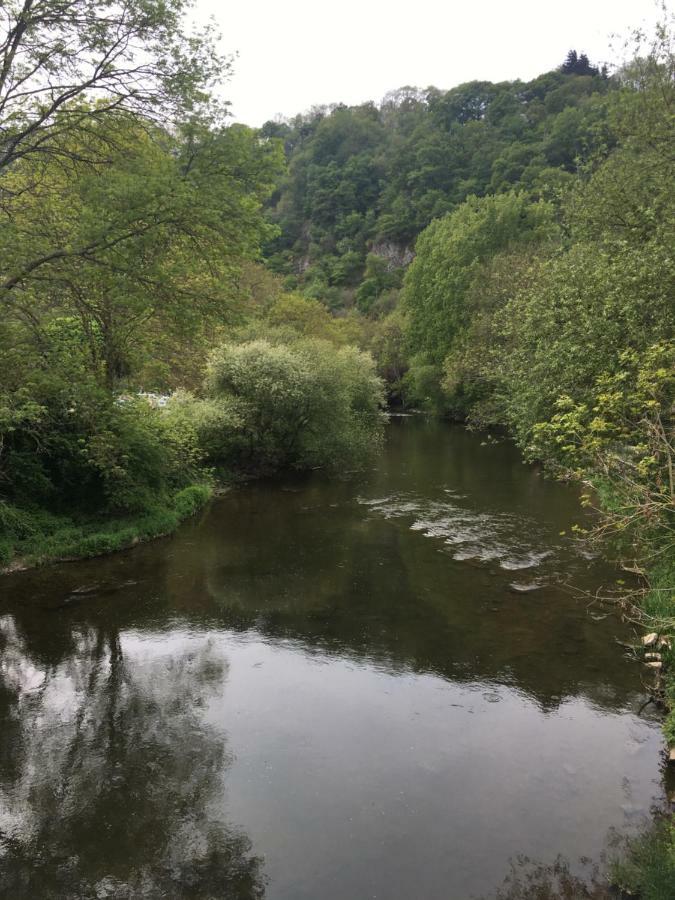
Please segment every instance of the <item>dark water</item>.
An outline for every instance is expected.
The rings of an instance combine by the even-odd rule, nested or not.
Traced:
[[[559,580],[591,592],[617,575],[570,538],[570,525],[582,517],[573,490],[544,481],[508,444],[483,445],[481,437],[445,425],[404,418],[393,422],[378,469],[356,483],[321,478],[253,485],[228,495],[173,537],[114,556],[0,579],[0,896],[18,898],[267,898],[271,900],[462,899],[495,891],[518,853],[549,862],[560,852],[572,859],[601,854],[611,828],[623,833],[637,827],[661,792],[659,724],[637,711],[645,698],[641,671],[616,640],[631,640],[631,631]]]

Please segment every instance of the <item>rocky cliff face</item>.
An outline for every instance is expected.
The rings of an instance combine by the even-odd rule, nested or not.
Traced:
[[[394,269],[406,267],[411,263],[414,258],[414,253],[411,248],[391,241],[379,241],[372,245],[369,252],[385,260],[387,264],[387,271],[393,271]]]

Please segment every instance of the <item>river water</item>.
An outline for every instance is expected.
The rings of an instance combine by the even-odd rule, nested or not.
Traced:
[[[7,576],[0,581],[0,896],[16,898],[267,898],[271,900],[457,900],[494,893],[520,853],[549,864],[560,852],[571,860],[601,854],[613,829],[622,835],[639,826],[662,791],[660,723],[644,711],[644,672],[620,646],[634,637],[631,630],[583,595],[618,577],[613,567],[589,555],[570,530],[583,517],[575,490],[545,480],[509,446],[443,423],[402,417],[391,422],[384,451],[375,469],[354,481],[321,476],[245,486],[218,500],[174,536],[114,556]]]

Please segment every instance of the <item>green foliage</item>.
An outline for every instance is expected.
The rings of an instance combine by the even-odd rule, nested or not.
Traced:
[[[64,148],[63,141],[80,140],[99,124],[137,115],[151,122],[213,120],[224,112],[211,94],[211,87],[230,72],[230,62],[215,51],[216,35],[211,27],[192,29],[186,21],[191,5],[185,0],[127,0],[122,6],[103,0],[41,0],[37,3],[20,0],[3,0],[3,33],[0,48],[0,169],[11,169],[19,159],[30,164],[38,182],[43,161],[47,156],[61,168],[67,168],[79,156]],[[92,95],[99,98],[95,108],[88,107],[87,101]]]
[[[74,153],[95,157],[112,143],[104,163],[74,163],[69,170],[47,166],[37,187],[30,167],[19,163],[2,179],[6,190],[16,195],[0,235],[0,252],[3,262],[0,277],[0,306],[7,315],[19,317],[39,341],[45,326],[56,315],[78,324],[82,359],[110,392],[133,377],[144,357],[156,350],[172,336],[175,341],[203,333],[208,325],[234,316],[241,261],[256,255],[260,241],[271,233],[261,217],[261,205],[279,168],[277,148],[260,143],[253,131],[236,125],[216,132],[193,126],[173,138],[140,122],[126,121],[97,129],[71,148]]]
[[[651,344],[672,333],[673,320],[672,289],[675,273],[672,256],[666,247],[655,244],[637,246],[623,245],[620,252],[590,243],[577,243],[565,253],[541,262],[527,285],[506,304],[498,324],[504,349],[500,367],[509,397],[507,417],[522,444],[528,444],[534,425],[555,414],[558,397],[566,395],[581,403],[590,401],[597,379],[605,373],[617,373],[622,367],[621,355],[626,347],[642,352]]]
[[[402,379],[402,391],[405,398],[406,405],[414,409],[440,415],[450,412],[447,396],[441,386],[443,372],[441,366],[430,358],[428,354],[421,353],[413,355],[408,362],[407,370]]]
[[[161,503],[156,501],[137,516],[100,520],[95,517],[74,518],[69,516],[59,516],[40,511],[19,510],[0,501],[0,567],[9,565],[15,560],[20,565],[40,565],[60,559],[82,558],[107,554],[171,532],[185,519],[199,510],[211,496],[211,488],[205,484],[194,484],[181,489]]]
[[[172,431],[166,418],[144,400],[129,398],[114,404],[95,386],[53,382],[41,384],[39,413],[27,417],[22,407],[17,415],[10,405],[16,399],[10,396],[6,406],[0,406],[0,475],[3,492],[9,500],[26,504],[45,504],[53,507],[86,510],[134,512],[144,508],[152,499],[185,483],[196,475],[197,451],[186,435]]]
[[[509,193],[485,198],[472,197],[450,215],[431,224],[419,238],[416,248],[416,258],[406,273],[402,300],[409,319],[410,340],[414,347],[427,353],[439,364],[452,348],[455,341],[467,325],[471,312],[467,307],[467,296],[476,279],[482,276],[481,266],[494,255],[515,246],[543,242],[555,234],[552,207],[543,201],[533,203],[523,194]]]
[[[675,879],[675,821],[670,817],[664,816],[658,820],[638,838],[629,843],[625,854],[620,861],[614,862],[611,868],[611,877],[622,889],[645,900],[669,900],[672,896]]]
[[[672,59],[661,35],[654,56],[635,65],[632,86],[613,91],[607,104],[616,145],[608,155],[602,154],[567,186],[559,212],[562,238],[550,244],[545,236],[517,241],[518,226],[511,225],[512,243],[500,247],[497,228],[490,226],[488,242],[461,254],[453,244],[452,216],[435,224],[420,237],[418,258],[407,274],[406,301],[410,306],[412,350],[423,347],[437,358],[446,350],[444,387],[451,397],[463,396],[474,422],[499,421],[509,425],[523,449],[561,464],[560,446],[543,439],[548,427],[564,428],[560,405],[589,414],[597,406],[603,383],[619,378],[630,380],[643,367],[630,416],[637,424],[650,361],[650,348],[672,338],[675,320],[672,298],[675,288],[671,238],[673,162],[667,147],[672,146]],[[596,467],[589,462],[583,477]],[[505,202],[508,194],[493,199]]]
[[[301,336],[322,338],[330,340],[333,336],[337,320],[332,316],[324,305],[317,301],[297,295],[290,294],[281,296],[268,312],[266,318],[270,325],[277,328],[283,327],[291,329]]]
[[[402,282],[403,272],[402,268],[391,266],[388,261],[377,255],[370,253],[367,257],[363,278],[356,293],[356,305],[364,313],[371,312],[375,303],[384,292],[399,288]]]
[[[409,366],[408,361],[406,327],[405,317],[400,309],[395,309],[377,322],[370,340],[370,349],[376,362],[378,372],[383,379],[387,387],[390,402],[402,405],[409,404],[404,378]]]
[[[382,387],[369,356],[350,346],[338,348],[322,340],[297,340],[292,343],[273,343],[269,340],[260,339],[242,344],[226,344],[214,351],[210,359],[207,380],[207,394],[236,412],[242,423],[235,429],[223,428],[220,448],[213,460],[238,469],[272,471],[289,467],[302,469],[322,467],[338,470],[357,469],[366,462],[377,445],[381,432]]]
[[[595,472],[611,484],[620,496],[619,509],[626,515],[625,522],[636,525],[636,511],[641,508],[651,524],[662,529],[675,526],[675,520],[667,521],[675,512],[674,450],[675,428],[672,412],[675,401],[675,342],[671,341],[648,346],[643,352],[628,350],[619,354],[617,371],[601,375],[597,380],[591,402],[575,402],[570,396],[562,395],[556,403],[558,410],[549,420],[535,424],[532,432],[531,452],[540,457],[558,460],[582,477]]]
[[[407,322],[407,338],[412,354],[408,378],[410,397],[433,396],[432,407],[462,417],[494,390],[494,374],[488,371],[488,359],[495,340],[494,320],[522,276],[533,255],[558,237],[551,204],[544,201],[531,201],[525,194],[513,193],[469,199],[452,214],[431,224],[418,239],[416,258],[406,273],[402,300]]]
[[[43,556],[61,555],[78,546],[82,554],[121,546],[138,533],[166,531],[192,508],[198,488],[181,494],[189,485],[209,479],[195,425],[154,407],[139,396],[143,388],[197,381],[208,347],[218,342],[222,328],[242,319],[252,292],[247,285],[247,266],[276,230],[265,221],[261,209],[282,167],[281,147],[242,125],[223,126],[222,105],[209,91],[230,65],[215,53],[211,28],[191,34],[184,24],[189,5],[180,0],[129,2],[121,6],[97,1],[10,3],[6,7],[7,40],[0,41],[0,516],[0,539],[4,561],[14,552],[32,554],[41,538],[47,541]],[[112,524],[102,529],[99,522],[108,516]]]
[[[165,412],[169,429],[175,434],[184,435],[186,440],[190,445],[199,448],[200,462],[207,465],[221,464],[234,458],[241,444],[241,432],[244,426],[244,418],[236,401],[228,397],[197,397],[186,391],[177,391],[171,398]]]
[[[200,452],[188,431],[172,427],[173,423],[161,410],[154,409],[143,399],[129,399],[117,404],[108,415],[107,428],[102,428],[100,419],[95,433],[88,437],[82,448],[82,456],[87,467],[93,470],[96,481],[100,483],[107,508],[113,511],[140,511],[152,505],[153,499],[199,477],[198,467]]]
[[[311,296],[324,299],[320,286],[338,288],[338,306],[349,302],[348,288],[358,287],[357,304],[367,313],[383,288],[366,252],[373,243],[384,240],[409,249],[420,232],[433,220],[452,212],[473,194],[482,196],[489,192],[507,192],[517,186],[536,194],[541,173],[549,181],[578,170],[578,166],[613,143],[612,131],[607,116],[607,98],[617,86],[581,55],[566,69],[548,73],[527,84],[517,81],[494,84],[477,80],[448,90],[403,88],[386,96],[379,108],[373,105],[322,107],[282,123],[266,123],[262,133],[283,137],[289,168],[274,198],[269,218],[280,227],[280,236],[267,246],[268,257],[275,270],[294,276],[301,288],[311,285]]]

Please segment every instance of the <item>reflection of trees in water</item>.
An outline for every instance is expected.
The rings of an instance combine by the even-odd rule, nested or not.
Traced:
[[[332,506],[315,485],[297,494],[252,488],[232,496],[212,513],[212,524],[201,532],[198,555],[192,542],[174,545],[167,561],[166,590],[173,608],[183,607],[189,616],[198,608],[232,630],[256,630],[267,638],[301,640],[309,652],[333,652],[377,662],[395,671],[410,669],[458,681],[483,681],[512,684],[546,710],[556,709],[567,698],[581,695],[605,709],[637,708],[644,702],[633,669],[625,663],[613,640],[619,622],[597,622],[588,615],[587,605],[565,587],[550,582],[531,594],[517,594],[508,587],[515,574],[483,563],[474,565],[449,559],[437,542],[424,538],[401,519],[386,523],[355,510],[352,501]],[[191,572],[190,588],[181,576]]]
[[[202,720],[201,709],[224,682],[226,664],[207,643],[196,650],[168,647],[166,656],[148,660],[141,647],[138,658],[124,652],[118,631],[89,627],[75,635],[77,650],[67,661],[41,669],[32,662],[10,616],[0,618],[0,720],[0,881],[3,896],[18,898],[160,897],[231,898],[250,900],[265,895],[260,859],[251,855],[250,841],[219,820],[217,806],[228,761],[223,736]]]
[[[582,874],[574,874],[571,870],[569,861],[560,855],[554,862],[548,865],[534,862],[526,857],[520,857],[511,863],[511,871],[498,891],[485,900],[609,900],[618,896],[617,892],[612,889],[598,866],[585,859],[580,860]]]

